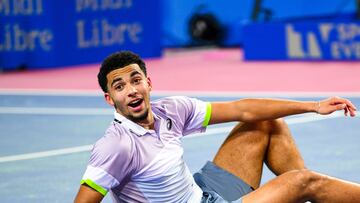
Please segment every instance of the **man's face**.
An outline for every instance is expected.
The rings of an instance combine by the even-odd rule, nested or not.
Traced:
[[[105,98],[107,102],[115,107],[116,111],[125,117],[135,122],[142,121],[148,118],[149,114],[150,104],[150,99],[151,83],[150,79],[145,76],[143,72],[137,64],[130,64],[130,65],[114,70],[107,74],[107,83],[108,93],[105,93]]]

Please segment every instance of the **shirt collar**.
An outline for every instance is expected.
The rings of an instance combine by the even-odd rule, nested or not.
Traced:
[[[129,130],[139,136],[142,136],[149,132],[148,130],[139,125],[128,119],[122,115],[115,111],[114,114],[115,119],[121,122],[121,124],[128,128]]]

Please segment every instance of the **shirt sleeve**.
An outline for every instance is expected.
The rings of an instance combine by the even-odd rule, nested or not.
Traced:
[[[211,105],[209,102],[205,102],[195,98],[183,97],[179,97],[176,102],[178,107],[176,108],[180,117],[180,120],[184,121],[183,122],[183,135],[187,135],[192,133],[203,132],[205,131],[207,126],[208,126],[211,114]]]
[[[119,138],[115,136],[105,136],[96,143],[93,148],[91,155],[90,160],[82,179],[81,184],[85,183],[92,188],[100,193],[105,196],[109,190],[116,187],[120,185],[124,185],[128,178],[132,172],[132,150],[131,144],[127,143]]]

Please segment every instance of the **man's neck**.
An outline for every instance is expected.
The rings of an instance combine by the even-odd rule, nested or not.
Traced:
[[[148,111],[146,118],[142,119],[131,117],[129,117],[125,116],[118,111],[116,112],[120,115],[128,120],[132,121],[132,122],[137,124],[138,125],[139,125],[145,129],[154,129],[154,125],[155,121],[154,116],[151,110]]]
[[[154,127],[154,119],[152,115],[151,114],[151,118],[150,118],[137,122],[136,123],[144,128],[150,130],[148,129],[152,129],[153,131]]]
[[[147,118],[142,120],[136,121],[134,122],[136,123],[144,128],[150,130],[148,129],[152,129],[153,131],[154,127],[154,117],[152,112],[151,109],[148,113],[148,114]]]

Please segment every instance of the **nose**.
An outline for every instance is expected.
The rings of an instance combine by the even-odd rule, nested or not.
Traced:
[[[128,84],[127,93],[128,91],[128,96],[134,96],[137,92],[137,88],[136,90],[135,86],[130,84],[129,86]]]

